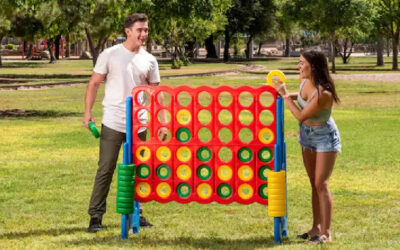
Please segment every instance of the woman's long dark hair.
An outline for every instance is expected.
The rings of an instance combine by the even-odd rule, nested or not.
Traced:
[[[311,76],[316,88],[319,89],[319,86],[328,91],[332,94],[333,98],[336,103],[341,102],[336,92],[334,83],[329,73],[328,65],[326,57],[323,53],[318,51],[310,50],[311,51],[306,51],[300,54],[310,63],[311,67]],[[319,90],[318,92],[318,99],[319,97]]]

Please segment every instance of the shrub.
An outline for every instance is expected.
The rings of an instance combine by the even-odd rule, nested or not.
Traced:
[[[17,49],[15,45],[13,44],[7,44],[6,47],[6,49],[11,50],[16,50]]]
[[[172,64],[171,67],[173,69],[180,69],[182,67],[183,63],[180,59],[175,59]]]

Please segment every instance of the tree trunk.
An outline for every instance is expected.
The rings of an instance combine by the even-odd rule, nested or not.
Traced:
[[[246,58],[248,59],[252,59],[253,57],[253,35],[250,35],[249,39],[248,40],[246,45],[247,49]]]
[[[3,38],[3,36],[0,36],[0,67],[2,67],[2,63],[1,50],[1,46]]]
[[[290,55],[290,41],[289,37],[286,37],[285,42],[285,48],[284,57],[289,57]]]
[[[68,58],[69,58],[71,53],[70,50],[70,33],[67,33],[65,41],[66,42],[65,44],[66,48],[65,57]]]
[[[377,54],[377,66],[383,66],[384,64],[383,54],[384,52],[384,42],[382,34],[378,34],[377,44],[376,48]]]
[[[392,58],[393,56],[392,63],[392,70],[398,70],[398,51],[399,42],[400,28],[398,25],[396,31],[393,35],[392,38],[392,47],[393,53]]]
[[[153,42],[152,38],[151,38],[148,36],[146,44],[146,49],[148,53],[152,53],[152,40]]]
[[[92,54],[92,59],[93,67],[94,67],[97,61],[97,59],[101,51],[105,44],[108,39],[108,37],[99,37],[98,40],[96,47],[95,48],[94,43],[91,35],[88,29],[86,28],[85,27],[85,31],[87,38],[87,39],[91,54]]]
[[[206,59],[207,58],[218,58],[215,46],[214,44],[213,35],[211,35],[206,39],[205,40],[205,47],[207,51]]]
[[[386,38],[386,47],[387,57],[390,57],[390,48],[391,50],[390,45],[390,39],[388,38]]]
[[[339,41],[337,41],[336,51],[342,58],[343,64],[347,64],[349,61],[350,56],[352,52],[353,46],[353,44],[351,40],[347,38],[346,37],[343,43],[343,46],[340,45]],[[341,47],[343,47],[343,52],[342,54]],[[348,47],[349,46],[351,47]]]
[[[336,55],[334,45],[335,30],[333,30],[335,29],[331,30],[330,35],[330,49],[331,63],[332,67],[331,65],[331,71],[332,73],[336,73],[335,58],[335,53]]]
[[[229,32],[228,27],[225,27],[225,36],[224,53],[224,60],[225,62],[229,60],[230,56],[229,55],[230,39],[231,38]]]
[[[50,38],[52,39],[47,39],[47,43],[48,47],[47,46],[50,55],[50,59],[49,63],[55,63],[56,59],[54,55],[53,48],[54,44],[54,40],[53,39],[55,38]]]
[[[29,43],[26,55],[26,59],[31,59],[32,58],[33,46],[31,43]]]
[[[55,39],[54,46],[55,44],[55,57],[58,61],[59,59],[60,53],[60,49],[61,35],[57,35]]]
[[[183,53],[186,58],[195,58],[196,50],[196,41],[194,40],[195,41],[190,41],[186,42],[184,48],[185,48],[185,52]]]
[[[263,43],[263,42],[260,41],[259,44],[257,54],[259,56],[261,56],[261,51]]]

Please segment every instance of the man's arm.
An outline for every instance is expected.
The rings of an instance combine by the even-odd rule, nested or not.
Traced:
[[[83,125],[90,130],[88,124],[90,121],[95,122],[91,112],[94,102],[95,102],[97,93],[99,86],[106,76],[106,74],[101,74],[93,72],[90,80],[87,86],[85,98],[85,111],[83,119]]]

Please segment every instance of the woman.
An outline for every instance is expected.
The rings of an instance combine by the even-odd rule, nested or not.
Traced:
[[[303,160],[312,188],[313,227],[307,232],[296,237],[303,239],[309,239],[311,243],[323,243],[332,241],[331,231],[332,203],[332,197],[328,185],[328,180],[332,172],[337,154],[341,149],[339,132],[335,123],[331,116],[332,108],[334,102],[338,103],[340,100],[336,93],[333,81],[329,74],[328,66],[326,58],[321,52],[313,51],[306,51],[300,57],[297,68],[299,69],[301,82],[299,93],[288,93],[284,83],[277,83],[277,90],[283,98],[294,117],[299,121],[300,131],[299,141],[302,147]],[[297,99],[298,107],[293,101]]]

